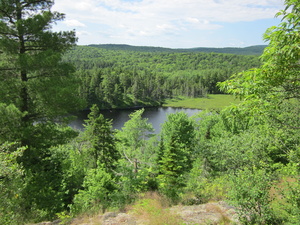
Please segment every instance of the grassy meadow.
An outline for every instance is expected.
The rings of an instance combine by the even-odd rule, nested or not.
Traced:
[[[182,97],[182,96],[172,99],[167,100],[163,105],[163,106],[170,107],[174,107],[193,108],[205,110],[219,110],[234,103],[238,103],[241,101],[240,100],[231,95],[219,94],[211,94],[206,97],[200,98],[194,98]]]

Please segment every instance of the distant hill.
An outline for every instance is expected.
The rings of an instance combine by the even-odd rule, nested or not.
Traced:
[[[176,52],[176,49],[166,48],[160,47],[142,46],[134,46],[123,44],[101,44],[95,45],[97,44],[93,44],[88,46],[94,47],[101,48],[109,50],[121,50],[132,51],[149,52]]]
[[[244,55],[260,55],[262,54],[265,47],[267,47],[267,45],[258,45],[256,46],[252,46],[241,48],[228,47],[222,48],[201,48],[195,48],[187,49],[188,51],[197,52],[205,52],[210,53],[208,52],[223,53],[233,54]]]
[[[157,47],[145,46],[135,46],[123,44],[93,44],[88,46],[94,47],[101,48],[109,50],[122,50],[129,51],[150,52],[199,52],[212,53],[210,52],[219,53],[235,54],[240,55],[262,55],[264,48],[268,46],[266,45],[262,45],[252,46],[241,48],[234,47],[216,48],[203,47],[193,48],[180,48],[176,49],[170,48]]]

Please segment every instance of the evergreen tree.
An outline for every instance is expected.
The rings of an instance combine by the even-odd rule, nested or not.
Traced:
[[[1,60],[0,69],[1,88],[0,89],[0,102],[7,105],[12,104],[21,112],[21,120],[18,125],[19,133],[18,137],[13,137],[24,146],[28,146],[28,151],[37,146],[36,127],[47,124],[48,121],[53,122],[67,113],[73,111],[82,106],[76,97],[77,82],[70,74],[75,70],[71,65],[62,61],[62,55],[69,49],[74,46],[76,41],[75,32],[51,32],[51,24],[64,18],[63,14],[50,11],[54,1],[44,0],[33,1],[29,0],[24,1],[6,0],[0,2],[0,56]],[[38,136],[39,140],[45,138],[49,138]]]
[[[168,120],[163,124],[161,134],[161,141],[159,150],[158,155],[158,169],[159,174],[158,176],[160,190],[175,201],[178,196],[178,192],[180,192],[180,188],[184,187],[184,179],[183,175],[188,172],[189,172],[192,167],[194,150],[195,138],[195,126],[192,119],[188,118],[187,114],[181,112],[177,113],[168,115]]]
[[[91,112],[88,117],[85,133],[86,139],[90,142],[89,150],[90,154],[93,159],[93,168],[97,168],[98,164],[103,164],[104,168],[107,172],[111,172],[116,168],[116,163],[120,157],[120,155],[115,146],[116,140],[114,137],[114,133],[112,129],[112,121],[105,119],[103,115],[99,113],[99,108],[95,105],[91,108]]]
[[[35,214],[36,220],[40,216],[45,219],[63,209],[64,203],[62,199],[61,186],[62,178],[61,173],[62,169],[60,159],[55,157],[55,153],[50,151],[51,146],[57,146],[66,142],[77,135],[71,128],[63,127],[66,123],[59,126],[56,122],[67,122],[67,114],[75,111],[83,106],[77,97],[77,90],[78,84],[72,74],[74,70],[73,66],[63,61],[62,57],[65,52],[74,46],[76,41],[75,32],[51,32],[51,24],[64,19],[64,14],[51,11],[54,1],[50,0],[5,0],[0,2],[0,104],[2,109],[1,113],[4,119],[14,117],[14,121],[10,119],[6,122],[1,119],[0,136],[1,145],[6,141],[18,143],[20,147],[26,147],[23,154],[18,157],[18,162],[24,166],[24,174],[23,178],[24,184],[20,190],[20,197],[23,201],[22,206],[25,214],[40,212]]]

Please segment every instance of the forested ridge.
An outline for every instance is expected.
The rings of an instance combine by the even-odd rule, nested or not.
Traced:
[[[262,45],[252,46],[241,48],[236,47],[214,48],[206,47],[184,48],[167,48],[148,46],[136,46],[121,44],[93,44],[88,46],[95,47],[110,50],[126,50],[131,51],[152,52],[171,52],[176,53],[187,52],[196,52],[217,53],[236,54],[241,55],[262,55],[264,48],[268,46],[266,45]]]
[[[166,98],[172,98],[177,96],[198,97],[204,97],[208,94],[217,94],[222,93],[216,84],[227,79],[233,74],[245,70],[259,66],[260,62],[258,56],[248,55],[241,55],[214,53],[204,53],[186,52],[182,53],[172,52],[156,52],[123,50],[105,49],[93,46],[77,46],[64,57],[66,61],[71,62],[76,66],[76,74],[81,81],[79,94],[87,101],[89,106],[96,104],[101,108],[117,108],[137,106],[150,106],[161,105]]]
[[[46,0],[0,0],[0,200],[0,224],[29,224],[46,220],[59,220],[64,224],[71,224],[74,217],[114,211],[152,214],[145,222],[149,224],[186,224],[179,216],[173,215],[165,208],[172,205],[192,205],[215,201],[223,201],[236,208],[240,224],[300,224],[300,171],[299,167],[300,153],[300,81],[299,77],[300,3],[294,0],[285,0],[285,8],[276,14],[282,21],[279,25],[269,28],[264,35],[264,40],[270,43],[258,60],[258,56],[241,56],[229,54],[207,53],[142,52],[104,49],[88,46],[75,46],[77,39],[74,32],[55,32],[51,30],[51,24],[64,19],[64,14],[51,11],[54,1]],[[111,122],[100,113],[100,109],[138,105],[160,104],[164,99],[179,95],[198,96],[220,92],[233,95],[242,100],[239,104],[229,106],[217,112],[205,111],[192,117],[182,112],[168,115],[159,134],[154,134],[152,125],[143,117],[144,109],[135,110],[121,130],[113,130]],[[75,130],[68,126],[72,113],[87,107],[91,109],[82,132]],[[235,224],[215,206],[214,211],[220,214],[217,224]]]

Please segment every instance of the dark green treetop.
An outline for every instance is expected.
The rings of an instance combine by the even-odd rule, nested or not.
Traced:
[[[31,142],[25,133],[29,133],[33,132],[33,124],[38,121],[44,122],[57,120],[60,117],[83,106],[77,99],[77,81],[71,76],[74,71],[73,66],[62,61],[62,55],[69,49],[75,45],[77,39],[74,31],[66,32],[51,32],[52,24],[65,18],[64,14],[50,11],[54,1],[44,0],[5,0],[0,2],[0,87],[0,103],[5,106],[14,105],[20,112],[21,116],[19,126],[19,137],[13,136],[12,139],[19,141],[24,145],[30,146]],[[6,124],[1,124],[2,129]]]
[[[116,139],[114,136],[114,132],[112,126],[112,121],[104,118],[104,116],[99,112],[99,108],[95,105],[92,106],[91,112],[88,116],[88,120],[86,120],[87,124],[85,127],[86,128],[85,133],[86,138],[89,142],[88,151],[94,162],[93,168],[97,168],[99,164],[103,166],[106,172],[112,173],[116,167],[117,162],[120,157],[120,153],[116,150]]]

